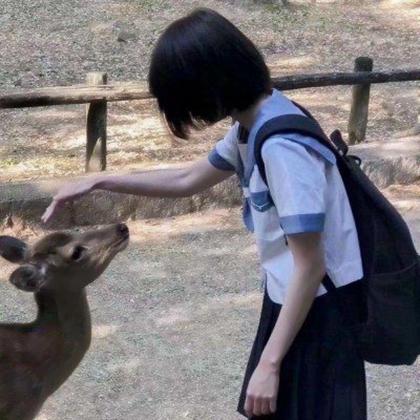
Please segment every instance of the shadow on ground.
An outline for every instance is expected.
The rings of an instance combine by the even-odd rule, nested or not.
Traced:
[[[72,377],[46,404],[38,420],[74,420],[74,413],[85,420],[144,419],[238,419],[235,409],[244,369],[257,324],[261,299],[257,259],[252,237],[245,233],[240,223],[239,211],[235,209],[213,211],[167,219],[131,222],[132,242],[128,249],[116,259],[103,277],[90,287],[88,291],[94,328],[92,347],[84,360]],[[369,400],[372,420],[401,420],[415,417],[419,412],[418,367],[388,367],[368,366]],[[35,312],[31,296],[17,291],[5,281],[12,266],[5,265],[0,276],[0,293],[2,297],[2,320],[30,320]],[[410,207],[408,220],[420,239],[420,222],[416,208]]]

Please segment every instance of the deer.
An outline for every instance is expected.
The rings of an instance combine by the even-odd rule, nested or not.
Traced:
[[[22,240],[9,236],[0,236],[0,256],[18,266],[11,274],[9,280],[14,286],[23,291],[33,293],[38,310],[36,318],[33,322],[24,324],[14,323],[0,324],[0,420],[32,420],[38,414],[46,400],[67,380],[81,362],[91,343],[91,318],[85,288],[102,274],[116,255],[129,244],[129,230],[124,223],[82,233],[53,232],[38,240],[32,247]]]

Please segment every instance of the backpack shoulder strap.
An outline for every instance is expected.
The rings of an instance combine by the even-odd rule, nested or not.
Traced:
[[[308,115],[289,114],[273,118],[265,123],[258,131],[255,138],[254,147],[254,157],[260,173],[265,183],[267,183],[265,168],[261,153],[264,142],[270,137],[274,135],[288,133],[294,133],[315,138],[317,140],[324,146],[334,153],[335,157],[340,156],[338,151],[330,141],[316,120]]]
[[[330,139],[342,156],[346,156],[349,150],[348,146],[344,140],[343,139],[341,133],[338,129],[335,129],[330,135]],[[315,121],[317,121],[316,120],[310,112],[304,107],[300,104],[294,101],[290,101],[299,109],[309,118]]]
[[[342,156],[346,156],[349,150],[349,149],[346,143],[343,139],[341,133],[338,129],[335,129],[330,135],[330,139]],[[300,104],[294,101],[290,101],[299,109],[309,118],[315,121],[317,121],[316,120],[310,112],[304,107]]]
[[[315,120],[315,119],[311,113],[304,107],[300,104],[295,101],[292,100],[291,102],[305,115],[309,118],[313,120]]]

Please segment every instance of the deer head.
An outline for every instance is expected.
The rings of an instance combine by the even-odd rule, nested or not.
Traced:
[[[99,277],[107,267],[117,253],[121,251],[127,246],[129,239],[129,230],[125,224],[118,224],[101,229],[89,231],[85,233],[76,233],[56,232],[46,236],[31,246],[20,240],[9,236],[0,236],[0,255],[7,260],[20,266],[10,275],[10,282],[20,289],[28,292],[51,291],[77,291],[82,289]]]

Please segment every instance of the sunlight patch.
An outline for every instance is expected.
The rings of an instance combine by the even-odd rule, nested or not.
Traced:
[[[115,333],[119,328],[119,326],[117,325],[110,325],[102,324],[104,325],[99,325],[93,326],[92,331],[92,336],[95,338],[104,338]]]
[[[165,326],[172,325],[183,322],[188,322],[190,321],[190,317],[185,308],[171,308],[165,316],[156,319],[155,322],[157,326]]]

